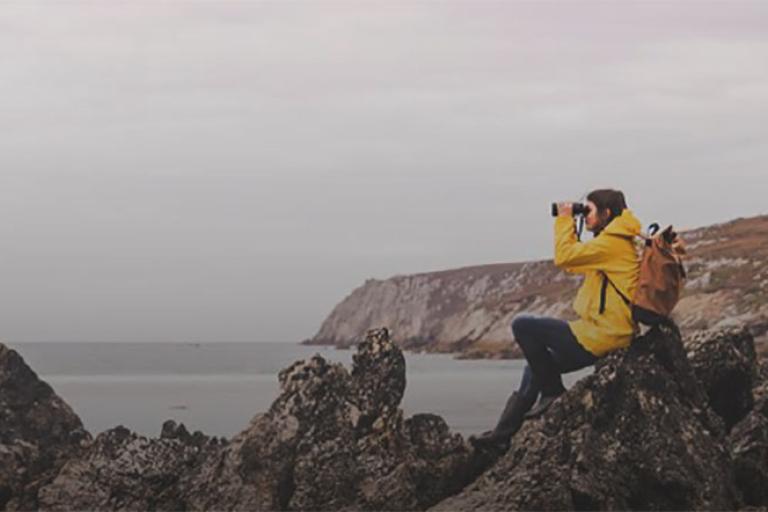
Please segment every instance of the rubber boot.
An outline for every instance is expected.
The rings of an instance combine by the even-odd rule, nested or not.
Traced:
[[[508,399],[505,408],[502,413],[495,428],[491,431],[486,432],[477,437],[472,436],[468,439],[476,448],[493,446],[502,447],[507,446],[511,437],[519,430],[523,422],[523,416],[527,407],[518,392],[514,392]]]
[[[541,394],[539,402],[528,412],[523,416],[527,419],[536,417],[540,415],[561,395],[566,391],[562,381],[562,377],[559,370],[550,356],[549,360],[543,358],[538,361],[538,365],[532,368],[537,379],[540,384]]]
[[[534,418],[544,413],[555,400],[567,390],[561,384],[560,387],[546,394],[542,393],[539,402],[529,412],[525,413],[524,418],[527,419]]]

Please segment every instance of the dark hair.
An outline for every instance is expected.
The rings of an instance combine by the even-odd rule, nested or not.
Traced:
[[[613,189],[600,189],[590,192],[587,196],[587,200],[592,202],[598,207],[598,219],[606,208],[610,211],[608,218],[603,221],[601,227],[595,232],[595,236],[616,217],[620,216],[623,211],[627,206],[623,192]]]

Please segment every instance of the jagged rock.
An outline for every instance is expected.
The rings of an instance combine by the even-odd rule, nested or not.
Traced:
[[[67,462],[53,482],[39,490],[40,509],[53,511],[86,510],[184,510],[183,492],[178,485],[180,476],[198,463],[201,458],[211,456],[217,449],[217,443],[211,443],[210,449],[201,451],[191,436],[185,440],[166,438],[148,438],[135,434],[124,427],[119,426],[98,435],[87,452]]]
[[[210,444],[215,445],[219,443],[225,444],[227,441],[223,438],[210,437],[198,430],[191,434],[189,432],[183,423],[176,424],[174,420],[167,420],[162,426],[160,438],[165,439],[177,439],[186,444],[194,445],[199,448],[203,448]]]
[[[442,417],[421,413],[405,420],[399,407],[405,388],[405,360],[385,329],[372,330],[358,346],[351,371],[317,356],[293,364],[279,373],[281,392],[268,411],[255,416],[248,427],[226,443],[170,421],[164,422],[160,438],[145,438],[118,426],[91,440],[73,412],[10,351],[0,351],[0,402],[3,421],[0,476],[7,508],[55,510],[425,510],[592,509],[727,509],[768,506],[768,397],[757,392],[767,386],[760,378],[768,368],[755,369],[752,340],[740,331],[720,331],[694,338],[684,347],[677,330],[667,327],[650,331],[627,348],[599,360],[594,374],[586,377],[553,404],[543,417],[525,423],[506,454],[477,452],[458,434],[452,434]],[[709,389],[731,374],[754,375],[756,406],[726,434],[726,422],[715,412]]]
[[[743,494],[745,504],[751,508],[760,507],[764,510],[768,508],[768,365],[763,361],[756,365],[756,381],[753,389],[754,405],[752,409],[743,419],[733,426],[728,436],[728,442],[734,465],[736,483]]]
[[[755,404],[757,404],[763,400],[768,398],[768,361],[763,360],[757,362],[756,369],[756,374],[757,376],[755,384],[752,391]]]
[[[417,414],[405,421],[405,427],[418,456],[427,462],[429,471],[422,475],[428,482],[416,485],[421,489],[420,504],[427,505],[438,502],[441,498],[455,494],[463,488],[473,479],[492,464],[498,458],[498,454],[493,453],[477,452],[468,460],[457,457],[446,457],[445,453],[457,452],[464,449],[463,441],[458,435],[450,436],[448,427],[444,420],[439,416],[431,414]],[[427,507],[420,505],[420,510]]]
[[[430,416],[417,416],[404,421],[399,405],[405,386],[405,368],[402,353],[390,340],[386,329],[370,331],[355,355],[351,374],[340,364],[329,364],[320,355],[294,364],[279,374],[282,393],[267,413],[254,417],[250,427],[235,437],[217,460],[209,461],[187,486],[191,491],[188,504],[191,509],[278,509],[305,510],[355,510],[368,509],[409,510],[422,509],[457,491],[481,472],[488,459],[478,457],[459,434],[451,434],[442,419]]]
[[[351,374],[340,363],[332,364],[317,355],[306,361],[298,361],[279,373],[281,393],[267,412],[255,416],[248,427],[224,445],[198,432],[190,434],[184,426],[167,420],[158,439],[149,439],[119,427],[100,434],[84,454],[69,461],[52,483],[40,490],[40,504],[47,510],[84,509],[113,510],[285,510],[423,510],[464,487],[494,460],[486,454],[477,454],[459,434],[452,434],[441,417],[420,414],[405,420],[399,406],[405,387],[405,362],[401,351],[390,341],[387,329],[370,331],[355,355]]]
[[[743,419],[732,428],[728,438],[728,442],[734,465],[736,483],[743,494],[745,504],[752,506],[768,506],[768,416],[768,403],[764,400]]]
[[[708,408],[706,395],[686,357],[678,332],[667,327],[652,330],[635,341],[630,348],[615,352],[597,362],[595,373],[584,378],[553,404],[541,418],[529,420],[515,436],[509,451],[489,470],[459,494],[440,503],[433,510],[588,510],[617,509],[649,510],[664,509],[734,509],[740,505],[739,493],[733,480],[733,467],[726,443],[724,423]]]
[[[189,508],[197,510],[219,509],[224,510],[270,510],[287,508],[296,488],[296,472],[301,473],[299,457],[317,448],[348,450],[352,442],[353,417],[350,396],[350,381],[348,372],[340,363],[330,364],[317,355],[307,361],[298,361],[278,374],[282,392],[267,412],[254,417],[247,429],[235,436],[219,457],[207,461],[197,473],[190,476],[187,484]],[[326,473],[318,476],[329,479],[329,488],[317,490],[332,496],[337,490],[344,491],[343,476]]]
[[[185,441],[191,438],[191,435],[186,428],[183,423],[178,424],[173,420],[168,420],[162,424],[160,437],[166,439],[178,439]]]
[[[757,377],[756,357],[753,337],[748,327],[731,327],[696,333],[684,341],[687,356],[699,380],[703,385],[711,407],[724,421],[728,430],[747,415],[753,406],[753,386]]]
[[[53,390],[48,384],[41,380],[16,351],[0,343],[0,510],[28,510],[37,508],[37,489],[52,479],[67,459],[77,454],[90,439],[90,434],[86,431],[77,415]]]
[[[353,357],[353,367],[351,375],[351,383],[354,390],[354,402],[359,412],[359,417],[355,425],[358,435],[369,430],[377,419],[384,422],[396,412],[405,392],[406,382],[406,372],[405,359],[402,353],[394,344],[390,343],[388,330],[385,328],[377,331],[372,331],[370,335],[358,345],[358,351]]]

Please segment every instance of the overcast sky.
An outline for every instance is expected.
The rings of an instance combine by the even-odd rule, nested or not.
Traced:
[[[0,2],[0,339],[8,341],[299,341],[313,335],[334,305],[367,279],[481,264],[552,258],[551,201],[577,199],[593,188],[619,187],[644,225],[656,220],[685,228],[765,213],[768,166],[768,2],[647,1],[643,2],[336,1],[222,2],[31,2]]]

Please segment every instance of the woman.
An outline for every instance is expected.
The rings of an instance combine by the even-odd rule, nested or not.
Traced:
[[[594,238],[586,243],[578,242],[570,203],[559,203],[555,226],[555,265],[565,271],[584,275],[584,279],[573,304],[578,320],[568,322],[554,318],[525,315],[516,315],[510,327],[527,361],[519,389],[509,398],[496,428],[478,437],[469,437],[474,446],[507,446],[510,438],[521,426],[524,418],[539,415],[559,396],[565,392],[561,375],[592,365],[600,357],[612,351],[629,345],[635,333],[629,302],[637,285],[640,263],[634,240],[641,230],[640,222],[627,207],[623,192],[611,189],[599,189],[587,195],[588,214],[585,219],[586,228],[594,234]],[[539,404],[530,410],[540,394]]]

